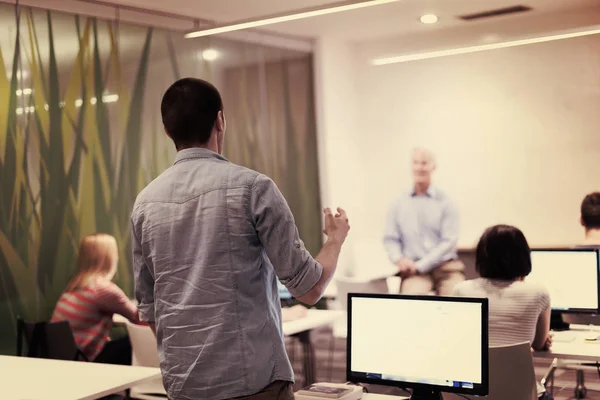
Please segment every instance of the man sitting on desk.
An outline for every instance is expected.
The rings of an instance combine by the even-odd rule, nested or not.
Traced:
[[[429,150],[418,148],[412,152],[412,167],[414,186],[412,191],[399,197],[391,207],[385,231],[384,244],[390,260],[398,267],[401,280],[401,294],[426,294],[433,290],[440,295],[451,295],[455,285],[464,280],[464,264],[458,260],[456,246],[459,233],[459,214],[456,206],[444,193],[431,185],[432,174],[436,167],[434,156]]]

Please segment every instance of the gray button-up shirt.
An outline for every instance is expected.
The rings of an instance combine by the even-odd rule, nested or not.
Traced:
[[[460,221],[458,209],[452,201],[443,192],[436,188],[430,187],[426,194],[421,196],[411,193],[400,196],[393,204],[389,213],[384,235],[384,244],[390,260],[395,265],[403,256],[415,261],[419,272],[427,273],[446,261],[457,259],[457,244],[459,236]]]
[[[168,395],[173,399],[225,399],[254,394],[276,380],[294,381],[293,372],[286,353],[282,331],[281,312],[276,280],[280,279],[296,298],[306,294],[321,277],[323,267],[311,257],[300,238],[291,212],[284,198],[272,180],[256,172],[234,164],[207,149],[194,148],[180,151],[174,164],[144,189],[137,198],[132,215],[133,268],[140,319],[144,321],[155,321],[159,354],[163,379]]]

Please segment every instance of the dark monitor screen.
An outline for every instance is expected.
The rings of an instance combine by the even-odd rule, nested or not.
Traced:
[[[426,296],[414,296],[371,294],[348,294],[347,381],[386,385],[414,389],[413,394],[425,392],[451,392],[475,395],[486,395],[488,391],[488,299],[481,299]]]
[[[600,263],[598,250],[589,249],[535,249],[531,251],[532,271],[526,279],[527,282],[539,283],[549,291],[552,310],[561,312],[573,312],[596,313],[599,308],[599,283]]]

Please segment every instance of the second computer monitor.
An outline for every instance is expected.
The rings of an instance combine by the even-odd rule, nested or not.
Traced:
[[[531,251],[532,271],[525,281],[539,283],[549,290],[551,306],[554,311],[576,313],[595,313],[600,308],[599,299],[599,271],[600,267],[599,254],[597,250],[585,249],[536,249]]]

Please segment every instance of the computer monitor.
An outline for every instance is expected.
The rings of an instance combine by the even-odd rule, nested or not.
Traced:
[[[591,249],[535,249],[531,251],[532,270],[525,281],[538,283],[546,287],[549,292],[552,311],[556,312],[579,313],[596,313],[600,307],[599,300],[600,296],[599,289],[600,263],[598,251]]]
[[[474,395],[488,395],[488,300],[484,299],[425,296],[417,296],[350,293],[348,297],[347,376],[347,381],[393,386],[413,389],[411,399],[440,400],[442,391]]]
[[[277,279],[277,284],[279,295],[280,300],[285,301],[289,301],[293,299],[292,295],[286,287],[278,280]]]

